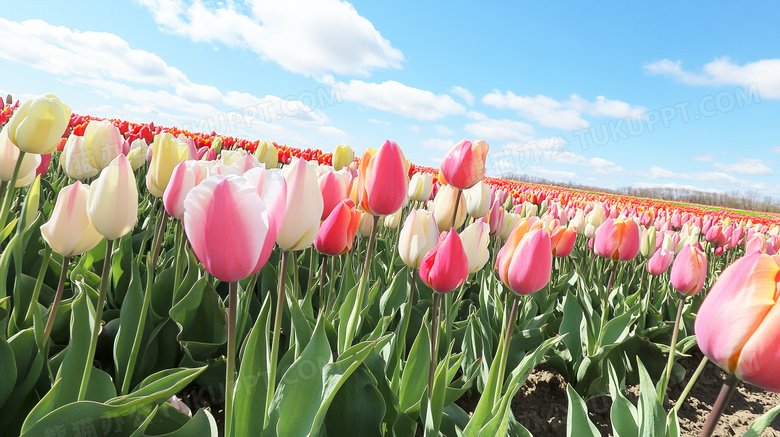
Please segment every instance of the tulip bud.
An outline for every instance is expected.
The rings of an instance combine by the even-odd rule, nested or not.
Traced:
[[[343,200],[349,198],[349,190],[352,180],[351,176],[348,172],[342,171],[337,172],[333,171],[325,171],[318,179],[318,184],[323,200],[323,210],[321,220],[326,219],[333,209]]]
[[[3,128],[0,132],[0,180],[7,182],[11,180],[21,151],[12,143],[8,137],[8,130]],[[23,158],[16,180],[15,187],[25,187],[30,185],[34,181],[36,174],[36,170],[41,162],[41,155],[30,153],[26,153]]]
[[[520,214],[509,213],[504,214],[504,219],[502,223],[502,227],[498,234],[499,237],[503,240],[507,240],[512,232],[515,226],[521,219]]]
[[[382,219],[380,223],[386,228],[391,229],[395,229],[399,226],[403,210],[404,209],[400,209],[392,214],[386,216]]]
[[[83,138],[82,150],[87,154],[89,160],[89,164],[98,171],[103,169],[119,155],[122,154],[124,139],[116,126],[111,122],[107,120],[100,121],[92,120],[87,126]]]
[[[357,210],[354,203],[349,199],[345,199],[336,205],[331,214],[325,219],[320,228],[317,236],[314,242],[314,247],[323,254],[333,256],[342,254],[347,252],[352,248],[360,220],[361,212]]]
[[[469,262],[460,238],[456,231],[452,229],[442,235],[438,242],[423,258],[419,269],[420,278],[436,292],[445,293],[452,291],[461,285],[467,277],[469,272]]]
[[[594,249],[598,255],[615,260],[626,261],[633,259],[639,251],[639,231],[636,223],[632,220],[613,219],[609,218],[598,228],[595,234]]]
[[[661,247],[648,259],[647,266],[647,271],[654,276],[662,275],[670,266],[674,258],[674,252]]]
[[[477,220],[468,226],[461,232],[460,236],[463,246],[468,258],[469,266],[469,273],[474,273],[482,269],[489,259],[490,255],[488,248],[489,242],[490,226],[482,220]]]
[[[92,225],[87,214],[87,200],[90,190],[89,186],[78,181],[62,188],[58,194],[54,209],[49,220],[41,226],[40,230],[43,238],[53,250],[63,256],[72,256],[84,253],[92,249],[104,238]]]
[[[396,143],[391,141],[386,141],[378,152],[367,148],[361,160],[358,184],[358,194],[360,198],[360,205],[363,210],[373,215],[389,215],[401,208],[406,198],[408,173],[405,167],[405,157]]]
[[[480,218],[486,215],[490,209],[491,187],[480,180],[476,185],[464,191],[465,197],[466,209],[469,215],[474,218]]]
[[[544,288],[550,279],[552,264],[552,251],[550,237],[544,230],[538,229],[532,230],[529,222],[523,222],[514,229],[504,245],[498,253],[495,267],[502,282],[518,294],[531,294]]]
[[[169,215],[179,220],[183,219],[184,213],[184,202],[187,195],[190,191],[208,177],[208,165],[201,161],[188,160],[180,163],[175,167],[169,183],[165,190],[163,197],[163,201],[165,208]]]
[[[43,154],[51,153],[57,147],[58,143],[69,123],[72,110],[51,93],[43,96],[39,96],[25,102],[18,107],[4,127],[11,142],[26,153]]]
[[[145,140],[141,138],[137,138],[131,143],[130,148],[128,155],[128,160],[129,160],[134,171],[142,167],[147,163],[147,159],[148,153],[149,148]]]
[[[165,189],[169,182],[174,169],[179,162],[189,159],[189,149],[178,142],[171,134],[166,132],[156,136],[155,137],[151,147],[152,151],[152,160],[146,178],[146,184],[150,194],[155,197],[161,197],[164,193]]]
[[[481,140],[471,141],[464,139],[459,142],[450,150],[442,161],[440,168],[443,176],[449,184],[459,189],[467,189],[472,187],[484,177],[485,173],[485,161],[489,146],[485,141]]]
[[[258,143],[254,153],[255,158],[268,169],[273,169],[278,167],[278,150],[273,144],[273,143],[267,140],[263,140]]]
[[[458,228],[464,223],[466,215],[466,208],[463,193],[456,189],[450,185],[444,185],[438,192],[433,202],[431,209],[439,226],[439,231],[443,232],[447,229],[453,226],[453,216],[455,213],[456,202],[458,205],[457,217],[454,221],[454,227]],[[458,201],[458,195],[461,199]]]
[[[410,180],[408,190],[408,196],[410,200],[423,202],[429,199],[431,195],[433,187],[432,184],[432,175],[429,173],[415,173]]]
[[[640,246],[639,250],[641,254],[644,258],[648,258],[652,257],[656,250],[656,231],[654,227],[649,228],[642,229],[642,235],[640,241]]]
[[[689,245],[685,245],[678,254],[674,261],[670,275],[672,285],[677,290],[684,295],[689,296],[694,295],[700,292],[706,279],[707,269],[707,260],[705,255],[699,248]]]
[[[345,167],[349,166],[354,160],[354,152],[350,146],[339,144],[335,149],[333,153],[332,160],[332,164],[335,170],[340,170]]]
[[[323,199],[317,181],[316,173],[313,166],[309,165],[304,159],[293,158],[290,165],[284,168],[282,172],[287,184],[287,204],[291,207],[295,206],[295,212],[286,215],[276,240],[277,244],[285,251],[293,251],[300,250],[310,247],[317,235],[324,206]]]
[[[577,235],[574,229],[563,226],[558,226],[553,231],[551,235],[551,239],[552,255],[559,257],[565,257],[569,255],[573,248]]]
[[[406,219],[399,236],[398,250],[402,260],[408,266],[412,268],[418,268],[424,255],[436,245],[439,234],[437,224],[432,213],[425,210],[417,209],[410,212]]]
[[[110,240],[115,240],[129,233],[133,228],[137,220],[138,210],[138,192],[134,175],[130,163],[124,155],[119,155],[106,167],[101,171],[100,175],[92,184],[87,201],[87,212],[91,223],[98,232]]]

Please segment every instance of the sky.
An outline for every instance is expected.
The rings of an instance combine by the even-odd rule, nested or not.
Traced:
[[[259,0],[214,2],[205,0],[43,1],[5,3],[0,16],[0,91],[22,99],[53,92],[76,113],[170,126],[330,151],[338,144],[350,144],[357,152],[393,139],[414,163],[435,167],[454,144],[462,139],[485,139],[490,145],[486,168],[491,177],[521,174],[612,189],[622,187],[675,187],[717,192],[742,191],[780,198],[780,141],[776,128],[780,112],[779,2],[631,2],[419,1]]]

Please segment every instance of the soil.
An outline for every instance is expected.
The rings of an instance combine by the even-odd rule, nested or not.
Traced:
[[[535,369],[511,404],[516,420],[523,425],[535,436],[564,436],[566,432],[567,400],[565,379],[549,366],[542,364]],[[770,409],[780,404],[780,394],[768,392],[746,383],[740,383],[716,429],[714,436],[741,436],[747,431],[751,423]],[[721,388],[725,373],[714,364],[708,363],[678,414],[682,436],[698,435]],[[607,396],[591,399],[587,403],[590,419],[604,436],[611,435],[610,415],[611,399]],[[670,386],[669,395],[670,399],[677,399],[702,359],[701,353],[697,350],[679,363],[686,369],[686,379],[681,383]],[[780,436],[780,416],[771,423],[762,436]],[[473,412],[477,400],[461,399],[457,402],[468,412]],[[638,385],[629,388],[627,398],[635,405],[639,394]],[[667,412],[675,404],[667,402],[664,406]]]

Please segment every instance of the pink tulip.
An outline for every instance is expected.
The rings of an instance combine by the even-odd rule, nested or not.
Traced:
[[[670,276],[673,287],[685,296],[695,295],[701,291],[705,283],[707,272],[707,262],[706,255],[697,247],[692,246],[685,244],[676,257],[672,266]]]
[[[647,271],[651,274],[657,276],[663,274],[669,267],[671,265],[674,258],[674,251],[663,248],[659,248],[647,262]]]
[[[286,198],[286,189],[283,181],[277,179],[275,184],[266,184],[266,199],[257,194],[260,189],[241,177],[215,175],[205,180],[189,192],[184,203],[184,229],[195,253],[204,266],[214,277],[224,282],[234,282],[258,272],[266,262],[276,236],[276,232],[285,214],[284,202],[277,200]]]
[[[349,190],[352,178],[349,172],[343,172],[325,171],[318,179],[319,186],[323,199],[323,211],[321,216],[321,220],[325,220],[330,215],[331,211],[345,199],[349,197]]]
[[[498,253],[495,267],[502,282],[516,293],[521,294],[530,294],[540,290],[549,282],[552,268],[552,249],[549,235],[542,229],[535,229],[527,221],[518,223],[502,248]]]
[[[163,196],[163,202],[166,210],[169,215],[180,220],[184,217],[184,201],[189,191],[206,179],[208,175],[208,165],[204,164],[199,161],[188,160],[180,163],[174,168],[170,181],[165,190]]]
[[[358,183],[358,194],[360,198],[360,205],[363,210],[374,215],[389,215],[395,213],[402,206],[407,194],[408,175],[405,165],[405,158],[397,143],[387,140],[379,150],[375,152],[371,149],[366,150],[361,159]]]
[[[471,141],[464,139],[455,145],[447,154],[442,161],[440,168],[443,176],[449,185],[459,189],[467,189],[472,187],[484,177],[485,173],[485,161],[489,146],[484,140]]]
[[[490,235],[495,236],[502,230],[506,212],[499,201],[500,199],[496,198],[493,203],[488,213],[488,223],[490,227]]]
[[[469,262],[458,233],[452,229],[440,235],[439,242],[423,257],[419,271],[420,278],[436,292],[445,293],[452,291],[461,285],[467,277],[469,272]]]
[[[577,234],[575,229],[562,226],[558,226],[552,233],[551,237],[552,255],[559,257],[567,257],[571,252],[575,243]]]
[[[639,250],[640,236],[638,227],[634,221],[629,219],[627,220],[609,218],[596,230],[594,246],[596,254],[614,260],[625,261],[633,259],[637,254]]]
[[[347,252],[352,248],[353,244],[360,220],[361,212],[356,210],[354,202],[349,199],[345,199],[338,203],[322,224],[318,234],[314,242],[314,247],[323,254],[333,256],[342,254]]]
[[[755,252],[739,259],[723,271],[699,309],[694,328],[699,347],[704,354],[723,369],[750,383],[769,391],[780,392],[780,373],[774,371],[780,356],[780,308],[776,304],[779,291],[777,279],[780,271],[776,257]]]

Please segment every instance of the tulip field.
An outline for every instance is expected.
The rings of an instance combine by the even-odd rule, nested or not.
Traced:
[[[703,369],[720,367],[727,376],[699,434],[712,436],[737,386],[751,385],[770,392],[780,391],[776,362],[780,355],[780,310],[774,311],[780,275],[780,216],[575,190],[485,177],[489,145],[481,139],[454,144],[437,169],[413,165],[394,141],[373,145],[357,158],[346,144],[327,152],[141,124],[76,115],[54,95],[3,105],[0,114],[0,265],[0,436],[461,436],[532,435],[512,409],[530,375],[541,366],[565,380],[567,436],[602,435],[588,414],[588,400],[609,398],[610,436],[685,436],[678,415]],[[761,435],[780,411],[780,407],[760,411],[743,433]],[[695,371],[679,364],[695,352],[704,357]]]

